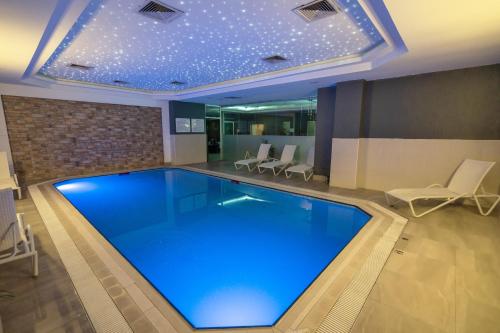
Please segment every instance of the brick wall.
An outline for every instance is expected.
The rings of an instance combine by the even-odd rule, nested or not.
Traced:
[[[161,112],[159,108],[58,100],[11,96],[2,96],[7,127],[15,170],[22,186],[60,177],[162,165],[163,159]]]

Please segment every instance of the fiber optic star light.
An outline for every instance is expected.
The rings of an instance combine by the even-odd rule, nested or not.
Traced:
[[[185,13],[173,22],[161,23],[139,14],[136,10],[144,4],[144,0],[92,0],[54,53],[38,73],[48,77],[79,82],[124,87],[119,82],[127,82],[127,88],[151,91],[178,91],[302,66],[344,57],[360,55],[382,43],[383,39],[356,0],[340,0],[341,13],[307,24],[291,10],[305,2],[293,0],[240,1],[226,0],[164,0],[164,4],[177,8]],[[270,64],[261,59],[278,54],[288,60]],[[69,63],[92,67],[91,70],[84,71],[68,67]],[[182,82],[186,84],[177,85],[172,82]]]

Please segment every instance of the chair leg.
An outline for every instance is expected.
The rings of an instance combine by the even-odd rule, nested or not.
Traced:
[[[304,172],[304,177],[306,182],[309,181],[309,180],[313,175],[314,174],[311,170],[311,172],[306,178],[306,172]]]
[[[486,216],[490,214],[494,209],[500,201],[500,195],[488,194],[484,194],[480,195],[474,195],[473,197],[476,203],[478,209],[481,215]],[[486,212],[483,211],[483,207],[481,205],[479,201],[479,198],[487,198],[485,197],[497,198]]]
[[[20,186],[18,189],[17,187],[18,200],[21,200],[22,198],[22,194]]]
[[[38,260],[38,252],[36,251],[34,251],[34,256],[33,254],[32,260],[33,276],[36,277],[37,277],[39,273]]]
[[[288,165],[289,164],[285,164],[283,167],[279,168],[279,170],[276,174],[275,172],[275,176],[279,175],[283,170],[285,170]],[[273,167],[273,171],[274,173],[274,169]]]
[[[385,191],[384,195],[385,195],[386,202],[389,206],[393,207],[395,203],[396,202],[392,202],[390,199],[390,197]]]
[[[289,174],[285,169],[285,175],[287,179],[290,179],[292,177],[293,173],[290,172]]]

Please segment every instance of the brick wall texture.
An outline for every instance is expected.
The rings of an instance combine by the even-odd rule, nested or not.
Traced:
[[[163,164],[163,153],[161,112],[160,108],[45,99],[11,96],[2,96],[3,104],[15,171],[22,186],[61,177],[155,166]]]

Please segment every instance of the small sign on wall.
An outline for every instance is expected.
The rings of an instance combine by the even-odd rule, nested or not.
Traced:
[[[191,119],[191,129],[193,133],[204,133],[205,131],[205,120],[203,119]]]
[[[176,128],[176,132],[179,133],[187,133],[191,132],[191,123],[189,118],[176,118],[175,120]]]

